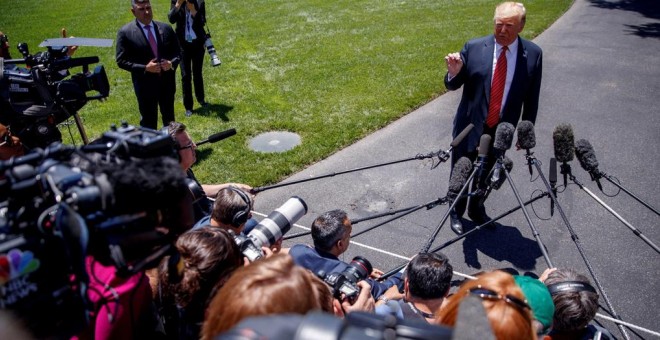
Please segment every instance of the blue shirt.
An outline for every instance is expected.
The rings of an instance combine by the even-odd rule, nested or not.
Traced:
[[[290,248],[289,253],[293,258],[294,262],[298,265],[307,269],[318,275],[319,271],[323,271],[325,275],[337,272],[343,272],[349,265],[331,254],[317,249],[307,245],[297,244]],[[385,292],[389,288],[401,282],[401,273],[398,273],[382,282],[379,282],[370,278],[365,280],[371,285],[371,293],[374,298],[377,298]]]

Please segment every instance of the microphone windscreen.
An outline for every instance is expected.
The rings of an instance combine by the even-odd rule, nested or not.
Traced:
[[[471,123],[452,141],[450,145],[452,148],[456,148],[462,141],[470,132],[474,127],[474,124]]]
[[[479,145],[478,156],[481,157],[485,157],[488,155],[492,138],[489,134],[485,134],[481,136]]]
[[[584,139],[581,139],[575,142],[575,154],[582,168],[588,172],[592,172],[597,170],[598,166],[598,162],[595,155],[594,150],[590,142]]]
[[[450,177],[447,196],[453,199],[459,194],[461,190],[468,178],[472,169],[472,162],[466,157],[461,157],[456,163],[452,169],[452,173]]]
[[[555,156],[556,160],[560,162],[568,162],[573,160],[574,138],[572,127],[570,124],[558,124],[553,133],[553,140]]]
[[[511,172],[513,167],[513,163],[511,159],[509,157],[505,156],[504,155],[503,164],[503,165],[508,172]]]
[[[518,125],[518,145],[523,149],[528,150],[534,148],[536,144],[535,138],[534,125],[529,121],[521,121]]]
[[[503,151],[510,149],[512,144],[513,137],[515,129],[512,124],[506,122],[502,122],[497,127],[495,135],[494,148]]]

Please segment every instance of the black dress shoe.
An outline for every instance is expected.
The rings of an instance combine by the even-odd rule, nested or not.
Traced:
[[[456,213],[452,211],[451,213],[450,211],[450,226],[452,230],[453,231],[457,234],[459,235],[463,234],[463,228],[461,220]]]

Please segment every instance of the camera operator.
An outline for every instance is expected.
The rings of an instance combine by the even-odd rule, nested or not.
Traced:
[[[389,298],[389,294],[398,294],[398,287],[393,287],[380,297],[376,309],[376,314],[393,314],[400,319],[409,320],[418,320],[426,322],[434,322],[435,314],[441,307],[449,292],[453,269],[447,257],[441,253],[420,253],[411,260],[404,271],[404,292],[402,298],[397,301],[388,301],[396,297]]]
[[[171,8],[168,15],[169,22],[176,25],[175,31],[182,49],[181,75],[183,102],[185,109],[185,116],[191,116],[193,108],[192,87],[191,79],[194,81],[194,85],[195,97],[201,106],[206,106],[202,70],[205,51],[204,42],[207,37],[203,27],[206,22],[205,0],[171,0]]]
[[[351,221],[344,210],[333,210],[322,214],[316,218],[312,225],[312,236],[314,243],[314,247],[300,244],[295,245],[288,250],[289,253],[297,264],[317,274],[322,271],[326,274],[338,272],[343,272],[349,265],[337,258],[348,249],[350,242],[350,236],[352,229]],[[374,298],[378,298],[390,287],[397,285],[401,282],[400,273],[382,282],[378,282],[370,278],[367,280],[371,287],[371,293]],[[380,271],[375,269],[371,274],[372,277],[377,276]]]
[[[202,184],[198,182],[191,168],[196,161],[196,145],[192,140],[186,130],[186,126],[182,123],[176,122],[170,122],[166,130],[175,142],[175,146],[178,150],[179,162],[182,168],[186,173],[188,177],[196,183],[195,187],[190,188],[195,199],[194,210],[196,222],[211,214],[213,205],[212,201],[207,197],[216,197],[218,193],[221,189],[233,186],[241,189],[245,192],[250,192],[253,188],[245,184],[235,183],[213,184]]]
[[[154,21],[150,0],[131,0],[132,8],[131,10],[136,20],[125,25],[118,31],[116,43],[116,61],[119,67],[130,72],[141,116],[140,126],[157,130],[158,106],[161,111],[163,126],[175,120],[174,109],[174,99],[176,88],[174,71],[179,64],[181,51],[178,40],[173,29],[166,23]]]
[[[192,226],[191,201],[186,189],[185,176],[181,173],[175,160],[168,157],[157,157],[121,164],[104,164],[99,170],[107,176],[113,189],[115,203],[112,212],[121,214],[121,218],[127,220],[118,228],[109,228],[127,232],[119,235],[111,234],[107,238],[120,238],[125,250],[119,250],[117,246],[106,246],[107,250],[102,249],[104,243],[94,243],[90,248],[91,256],[87,256],[85,263],[89,279],[88,301],[93,305],[94,315],[88,328],[79,335],[79,339],[111,339],[152,338],[158,324],[153,306],[152,291],[148,278],[142,270],[131,275],[118,273],[116,267],[109,263],[102,263],[113,259],[130,260],[132,254],[136,257],[140,254],[147,258],[153,257],[152,244],[157,243],[170,242]],[[147,232],[137,233],[136,229],[153,225]],[[135,221],[127,222],[136,217]]]

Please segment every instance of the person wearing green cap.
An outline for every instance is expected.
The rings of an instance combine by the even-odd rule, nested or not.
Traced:
[[[551,294],[543,282],[528,276],[514,275],[514,279],[516,283],[520,288],[525,296],[527,302],[531,308],[534,319],[533,321],[533,325],[538,335],[546,334],[550,329],[552,322],[555,309]]]

